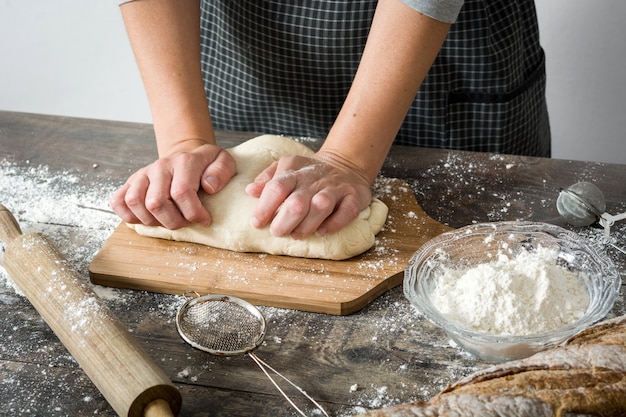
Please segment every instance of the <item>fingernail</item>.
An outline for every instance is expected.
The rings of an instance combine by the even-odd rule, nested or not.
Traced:
[[[206,176],[203,180],[210,193],[214,192],[218,189],[219,183],[218,179],[216,177],[210,176]]]
[[[262,227],[261,223],[258,218],[254,217],[251,217],[250,220],[250,225],[254,228],[258,228]]]

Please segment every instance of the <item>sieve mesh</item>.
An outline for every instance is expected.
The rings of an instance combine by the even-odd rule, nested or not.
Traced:
[[[265,322],[263,316],[256,310],[252,310],[225,297],[214,299],[200,297],[185,305],[179,312],[177,320],[179,332],[193,346],[214,354],[229,355],[243,354],[256,348],[263,341],[265,330]]]
[[[265,336],[266,326],[265,318],[258,309],[244,300],[231,296],[213,294],[191,298],[181,306],[178,312],[176,322],[179,333],[183,339],[194,347],[216,355],[233,355],[248,354],[288,402],[302,417],[307,416],[288,396],[269,373],[271,371],[293,387],[314,404],[324,416],[328,417],[326,411],[311,397],[301,388],[256,356],[252,351],[262,343]]]

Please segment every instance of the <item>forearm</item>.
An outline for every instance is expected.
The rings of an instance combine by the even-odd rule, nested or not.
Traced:
[[[215,143],[211,120],[205,96],[200,64],[199,0],[142,0],[123,4],[121,9],[128,34],[146,91],[152,114],[159,155],[164,156],[176,152],[192,149],[202,143]]]
[[[385,159],[390,147],[423,80],[430,68],[448,32],[450,25],[425,16],[403,4],[398,0],[381,0],[378,4],[367,43],[352,86],[344,104],[321,150],[337,156],[353,165],[363,173],[371,183],[376,177]]]

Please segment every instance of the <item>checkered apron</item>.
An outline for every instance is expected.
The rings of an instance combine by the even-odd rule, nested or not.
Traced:
[[[325,138],[346,96],[360,60],[377,1],[357,0],[320,0],[287,2],[283,0],[203,0],[201,17],[202,67],[205,78],[205,88],[215,128],[222,129]],[[550,156],[550,132],[545,97],[545,73],[544,54],[540,45],[534,3],[530,0],[466,1],[434,64],[423,83],[395,140],[395,144],[541,156]]]

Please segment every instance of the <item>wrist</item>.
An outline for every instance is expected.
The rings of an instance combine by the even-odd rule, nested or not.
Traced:
[[[329,150],[320,149],[313,157],[314,159],[337,168],[343,171],[348,171],[358,176],[363,182],[369,186],[371,185],[376,176],[375,174],[372,178],[364,168],[339,153]]]
[[[372,135],[371,131],[378,131],[374,126],[364,130],[359,126],[347,126],[344,124],[336,123],[326,139],[323,145],[318,153],[328,155],[359,173],[371,185],[378,175],[385,160],[393,139],[392,135],[390,139],[386,139],[381,135]]]
[[[213,145],[218,146],[213,141],[201,138],[183,138],[185,139],[180,139],[175,142],[164,144],[158,143],[158,152],[160,157],[164,157],[186,152],[191,152],[203,146],[209,145]]]

